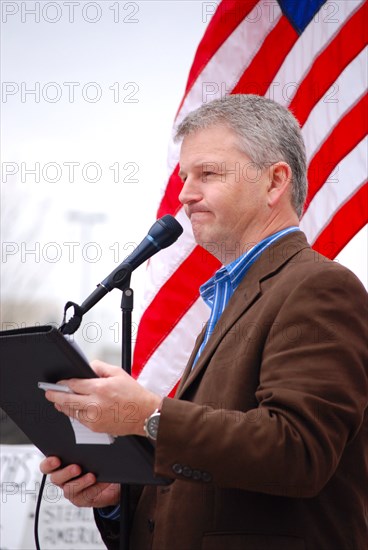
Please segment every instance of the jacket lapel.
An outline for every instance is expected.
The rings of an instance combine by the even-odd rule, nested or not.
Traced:
[[[219,320],[218,324],[202,352],[193,370],[192,367],[194,359],[203,340],[206,327],[204,327],[197,339],[192,353],[190,357],[176,394],[176,398],[180,398],[186,390],[196,379],[206,366],[221,341],[241,316],[248,310],[261,294],[261,282],[272,275],[304,248],[310,248],[305,235],[300,231],[286,235],[267,248],[250,268],[234,293]]]

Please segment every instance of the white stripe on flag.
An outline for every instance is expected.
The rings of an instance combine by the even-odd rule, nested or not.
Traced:
[[[193,348],[196,337],[202,329],[204,324],[208,318],[210,310],[200,297],[188,311],[152,355],[149,360],[149,368],[144,368],[138,378],[140,384],[161,396],[169,394],[181,377],[191,352]]]
[[[367,86],[367,48],[365,48],[345,69],[327,92],[315,106],[303,127],[302,132],[306,147],[307,153],[307,160],[309,162],[334,127],[344,115],[359,99],[365,93]]]
[[[368,160],[367,156],[368,146],[368,139],[366,136],[339,164],[329,177],[323,186],[315,196],[310,205],[301,222],[300,227],[306,234],[310,242],[314,242],[322,231],[327,225],[338,209],[356,192],[367,179]]]
[[[147,268],[145,288],[142,307],[146,308],[151,302],[160,289],[173,274],[194,249],[196,245],[192,235],[190,222],[182,207],[177,214],[176,218],[183,227],[184,231],[179,240],[171,246],[160,251],[160,253],[152,257]]]

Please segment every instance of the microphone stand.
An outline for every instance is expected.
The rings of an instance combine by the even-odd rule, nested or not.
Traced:
[[[121,306],[122,316],[122,368],[131,376],[131,365],[132,315],[134,295],[133,290],[130,286],[130,280],[131,274],[130,272],[120,290],[122,290]],[[129,550],[130,527],[129,522],[130,485],[126,484],[120,484],[120,542],[119,546],[120,550]]]

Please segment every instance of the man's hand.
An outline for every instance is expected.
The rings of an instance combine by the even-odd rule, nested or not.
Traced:
[[[153,393],[145,389],[135,380],[119,367],[112,366],[100,361],[95,361],[90,364],[100,378],[82,379],[72,379],[61,381],[65,385],[69,386],[75,395],[53,391],[47,391],[45,395],[48,400],[54,403],[57,410],[69,416],[76,418],[83,424],[95,432],[106,432],[113,435],[145,435],[143,427],[145,419],[152,414],[161,402],[161,398]]]
[[[117,484],[96,482],[96,478],[94,474],[88,473],[80,477],[81,469],[78,465],[73,464],[59,470],[61,464],[59,458],[55,457],[48,457],[41,462],[40,469],[43,474],[50,474],[50,481],[62,489],[65,497],[73,504],[78,507],[93,507],[100,508],[118,504],[120,499],[120,486]]]

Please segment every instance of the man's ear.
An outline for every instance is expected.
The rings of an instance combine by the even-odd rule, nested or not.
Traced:
[[[291,201],[291,188],[292,172],[290,167],[285,161],[280,161],[270,166],[269,171],[268,199],[268,205],[271,207],[275,206],[281,199],[287,195]]]

